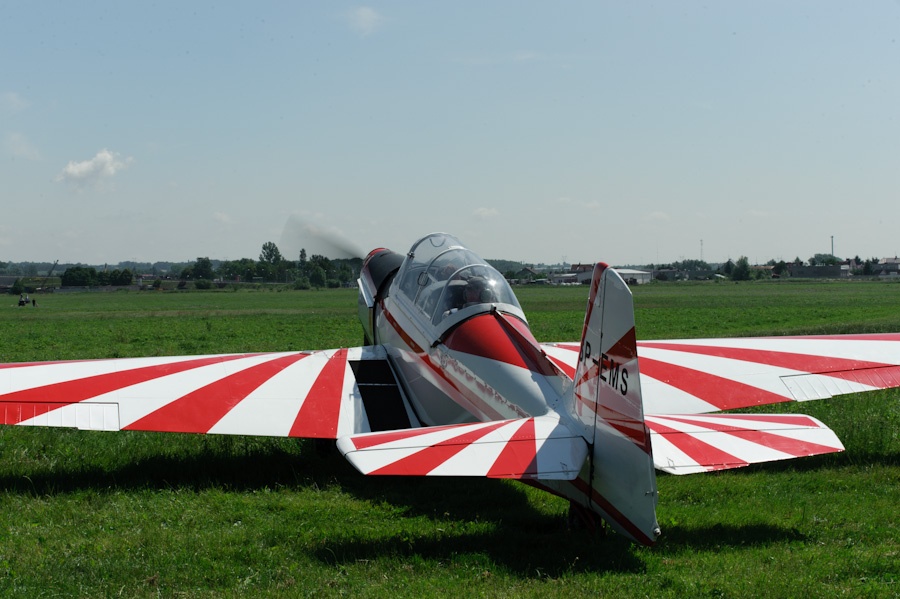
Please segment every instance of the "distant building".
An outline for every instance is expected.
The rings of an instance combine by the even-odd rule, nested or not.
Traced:
[[[17,276],[0,275],[0,292],[6,292],[14,286],[15,282],[21,277]]]
[[[892,258],[882,258],[874,269],[876,274],[880,276],[896,276],[900,275],[900,259],[896,256]]]
[[[525,267],[515,273],[515,277],[518,282],[522,283],[529,282],[537,278],[538,274],[535,270],[529,267]]]
[[[615,268],[616,272],[630,285],[636,285],[648,283],[652,280],[652,273],[648,271],[624,268]]]
[[[566,284],[575,285],[580,283],[578,276],[578,274],[569,272],[570,273],[554,273],[549,275],[550,283],[555,285]]]
[[[849,269],[845,269],[840,265],[830,265],[808,266],[793,264],[789,264],[788,269],[791,277],[800,278],[830,278],[832,279],[845,278],[849,275]]]

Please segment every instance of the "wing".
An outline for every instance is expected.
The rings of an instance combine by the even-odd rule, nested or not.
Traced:
[[[331,438],[371,431],[414,426],[414,418],[405,406],[381,346],[308,352],[271,353],[6,364],[0,365],[0,424],[72,427],[89,430],[128,430],[324,438]]]
[[[645,341],[638,342],[638,349],[645,414],[697,414],[791,401],[803,401],[878,389],[900,387],[900,333],[888,334]],[[544,351],[566,372],[573,374],[578,355],[578,344],[543,344]]]
[[[515,478],[574,479],[578,474],[587,455],[587,443],[552,416],[451,426],[418,428],[419,423],[403,398],[381,346],[319,351],[6,364],[0,365],[0,425],[53,426],[106,431],[127,430],[339,439],[339,448],[360,471],[367,474],[458,475]]]
[[[447,426],[437,426],[344,437],[338,440],[338,448],[362,474],[428,476],[483,476],[497,478],[561,480],[572,480],[577,477],[587,456],[587,443],[581,436],[573,434],[556,416],[548,416]]]

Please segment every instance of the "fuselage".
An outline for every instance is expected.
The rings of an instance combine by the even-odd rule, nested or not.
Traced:
[[[376,273],[382,280],[377,282],[367,270],[375,256],[395,266],[400,260],[398,255],[386,256],[387,250],[376,250],[367,258],[360,284],[360,307],[369,342],[384,346],[412,407],[423,425],[437,425],[540,416],[554,410],[571,380],[544,355],[529,328],[524,314],[507,282],[496,270],[448,234],[432,234],[418,241],[391,275]]]

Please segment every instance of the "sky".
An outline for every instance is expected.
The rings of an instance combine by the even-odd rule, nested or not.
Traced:
[[[894,257],[900,248],[900,1],[610,2],[253,2],[36,2],[0,0],[0,261],[107,263],[258,258],[263,243],[273,240],[289,259],[300,251],[327,253],[324,238],[355,244],[363,253],[380,246],[404,253],[418,238],[437,230],[451,233],[484,258],[554,263],[604,261],[614,265],[658,263],[701,258],[712,263],[747,256],[753,263],[831,253],[841,257]]]

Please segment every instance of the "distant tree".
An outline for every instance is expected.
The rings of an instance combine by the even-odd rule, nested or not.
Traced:
[[[841,263],[840,259],[830,254],[825,254],[817,253],[812,257],[808,260],[810,266],[821,265],[836,265]]]
[[[705,261],[697,259],[685,259],[687,260],[677,261],[672,264],[672,267],[677,270],[688,271],[711,270],[710,265]]]
[[[207,257],[198,257],[193,265],[193,270],[192,274],[194,279],[205,279],[210,280],[214,278],[214,272],[211,260]]]
[[[301,276],[308,276],[307,270],[307,253],[305,248],[301,248],[299,255],[298,265],[297,266]]]
[[[261,253],[259,257],[259,261],[269,264],[276,265],[283,261],[283,257],[280,251],[273,242],[270,241],[263,244]]]
[[[61,277],[61,282],[63,286],[93,286],[98,285],[98,272],[92,267],[75,266],[66,269]]]
[[[185,266],[178,271],[178,277],[181,281],[185,281],[190,280],[194,278],[193,265]]]
[[[744,281],[750,279],[750,267],[748,258],[745,256],[741,256],[734,265],[731,275],[732,280],[737,281]]]
[[[863,263],[862,274],[867,276],[871,275],[875,273],[875,265],[878,264],[871,259],[866,259]]]
[[[274,243],[270,241],[263,244],[261,253],[259,257],[259,263],[257,269],[257,276],[263,276],[267,281],[283,280],[285,271],[291,265],[285,260],[280,251]]]
[[[322,255],[314,254],[309,259],[307,263],[307,271],[306,276],[308,276],[310,284],[314,287],[318,288],[327,287],[327,280],[336,278],[333,264],[331,260]]]
[[[733,272],[735,265],[733,261],[729,258],[723,266],[722,269],[725,275],[731,276]]]
[[[127,286],[132,284],[134,276],[131,270],[127,268],[118,271],[118,274],[112,282],[112,284],[122,286]]]
[[[787,265],[782,259],[773,265],[773,271],[772,269],[773,274],[780,276],[787,272]]]
[[[327,279],[326,272],[321,266],[312,266],[310,269],[310,274],[308,278],[310,285],[317,288],[325,287]]]
[[[10,289],[10,294],[15,295],[20,295],[25,292],[25,288],[23,283],[19,277],[14,282]]]
[[[511,272],[516,273],[520,271],[524,268],[524,264],[522,262],[497,259],[488,259],[486,262],[500,272],[506,273],[507,272]]]
[[[218,273],[221,278],[227,280],[235,280],[252,281],[256,275],[257,263],[253,260],[249,258],[243,258],[239,260],[222,262],[219,267]]]

